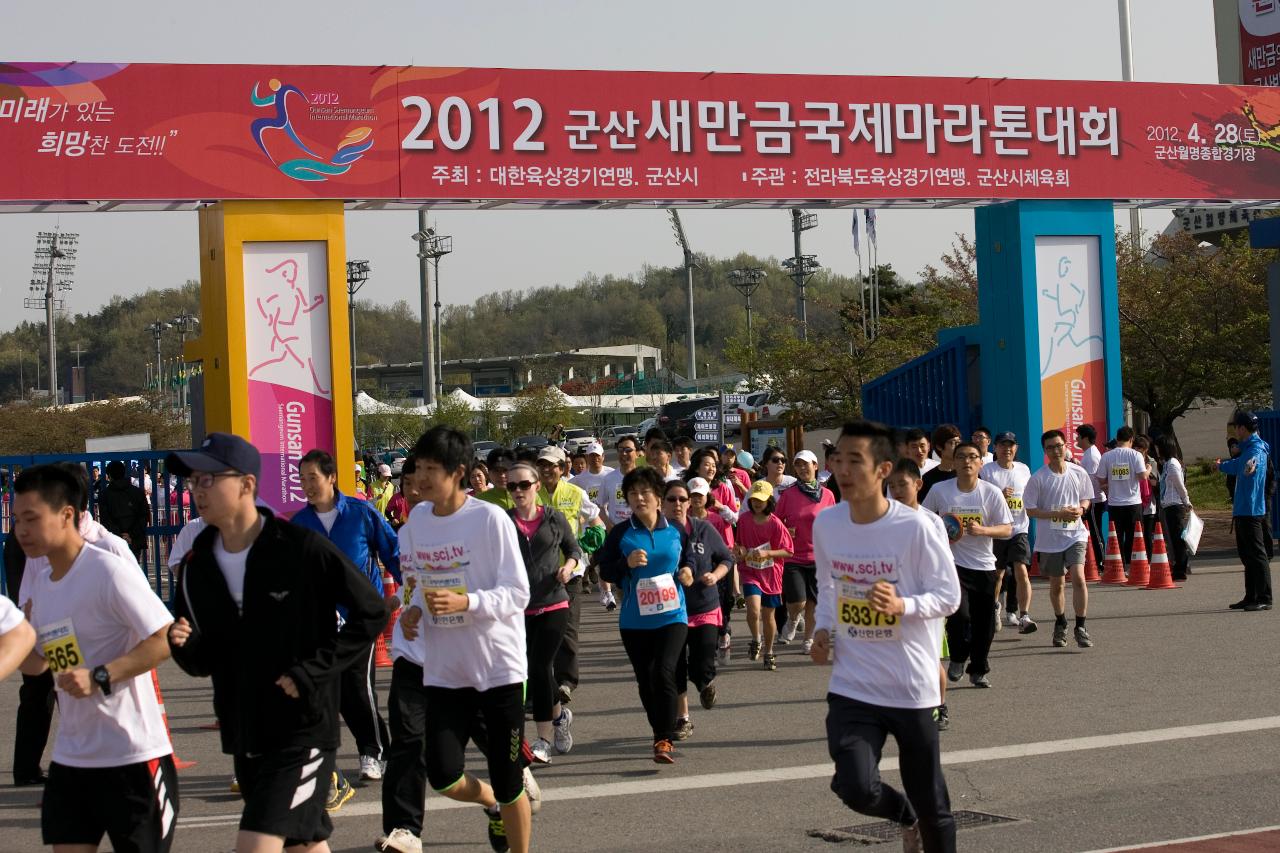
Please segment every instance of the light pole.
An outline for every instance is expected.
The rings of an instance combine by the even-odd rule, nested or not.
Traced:
[[[677,210],[670,208],[669,213],[673,232],[682,251],[686,276],[686,288],[688,323],[687,335],[688,357],[688,372],[690,381],[696,381],[697,377],[695,346],[695,333],[693,279],[693,270],[697,265],[686,236]]]
[[[187,414],[187,385],[185,353],[185,340],[186,336],[195,332],[200,323],[199,318],[184,310],[171,320],[171,325],[178,331],[180,338],[179,356],[182,369],[178,389],[178,403],[185,421]]]
[[[358,428],[359,416],[357,401],[358,397],[358,362],[356,348],[355,299],[356,295],[368,279],[370,265],[368,260],[351,260],[346,263],[347,272],[346,276],[349,310],[350,315],[349,324],[350,347],[352,367],[352,376],[351,380],[354,429],[358,442],[359,438]]]
[[[1118,0],[1119,36],[1121,52],[1122,80],[1128,82],[1133,80],[1133,48],[1130,0]],[[1139,208],[1135,205],[1130,208],[1129,216],[1131,235],[1131,244],[1135,256],[1139,255],[1141,248],[1141,224]]]
[[[63,309],[63,301],[55,297],[57,293],[69,291],[72,287],[78,240],[78,234],[63,233],[56,229],[51,232],[38,232],[33,275],[30,286],[31,297],[24,300],[24,307],[44,310],[47,324],[47,340],[51,404],[56,408],[59,404],[57,373],[55,311]]]
[[[158,320],[146,326],[145,331],[151,332],[153,336],[155,349],[155,378],[157,390],[164,395],[163,382],[161,344],[164,331],[169,328],[169,324]]]
[[[730,282],[745,298],[746,314],[749,349],[754,350],[752,319],[751,296],[763,281],[766,276],[764,268],[753,267],[733,269],[729,272]]]
[[[793,257],[782,262],[782,266],[786,269],[798,288],[797,299],[797,319],[799,324],[801,340],[807,340],[807,315],[806,282],[819,267],[815,255],[802,255],[802,232],[817,227],[817,214],[806,213],[799,209],[793,209],[791,213],[794,244],[794,252]]]
[[[427,387],[431,385],[435,397],[442,395],[443,381],[440,315],[441,304],[440,297],[439,259],[452,252],[452,237],[438,234],[434,228],[426,228],[414,236],[419,238],[420,248],[418,255],[425,270],[428,259],[433,262],[436,277],[434,311],[434,352],[431,336],[424,335],[424,364],[423,379],[425,396]],[[422,308],[425,319],[427,307],[427,292],[424,286]],[[434,363],[434,371],[427,368],[429,363]]]

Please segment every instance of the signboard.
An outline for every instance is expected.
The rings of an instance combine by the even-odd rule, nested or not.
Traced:
[[[1273,87],[1280,86],[1280,0],[1237,0],[1239,6],[1241,78],[1246,85]]]
[[[768,426],[767,427],[753,428],[751,432],[749,451],[756,460],[761,459],[765,451],[770,447],[779,447],[785,452],[788,446],[787,437],[787,426]]]
[[[1039,358],[1043,430],[1061,429],[1066,436],[1074,457],[1079,459],[1084,451],[1076,443],[1075,428],[1084,423],[1093,424],[1099,436],[1109,435],[1107,422],[1103,328],[1098,238],[1093,236],[1042,236],[1035,239],[1035,248]]]
[[[247,361],[250,440],[263,455],[258,497],[276,512],[288,517],[306,504],[298,470],[298,459],[312,448],[333,448],[334,438],[326,244],[322,241],[262,242],[244,244],[244,314]]]
[[[1280,199],[1280,147],[1271,136],[1280,123],[1280,91],[1237,86],[967,78],[928,78],[388,67],[72,63],[0,64],[0,202],[241,199],[448,200],[648,200],[661,201],[837,199]],[[1276,62],[1272,0],[1239,0],[1253,10],[1241,33],[1265,41],[1245,54],[1268,83]]]

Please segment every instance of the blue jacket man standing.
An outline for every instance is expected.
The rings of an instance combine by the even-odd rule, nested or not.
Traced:
[[[1241,410],[1234,414],[1230,423],[1235,429],[1240,445],[1239,455],[1232,459],[1218,461],[1219,471],[1236,477],[1233,499],[1233,522],[1238,554],[1243,564],[1245,580],[1245,595],[1241,601],[1231,604],[1229,608],[1254,612],[1272,609],[1272,594],[1269,549],[1270,530],[1267,514],[1267,478],[1271,447],[1257,434],[1259,423],[1255,414]]]
[[[379,560],[398,581],[400,576],[398,537],[373,504],[341,494],[336,487],[337,465],[331,454],[315,448],[299,460],[299,471],[308,504],[291,519],[295,524],[316,531],[330,540],[366,575],[374,588],[385,597]],[[384,756],[388,741],[387,725],[379,710],[376,692],[374,654],[375,640],[357,663],[343,672],[340,681],[340,708],[342,716],[358,746],[361,779],[380,780],[384,771]]]

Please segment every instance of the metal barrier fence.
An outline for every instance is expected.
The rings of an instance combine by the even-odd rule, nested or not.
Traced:
[[[942,422],[956,424],[964,436],[970,435],[973,420],[969,398],[967,347],[964,337],[959,337],[865,384],[862,390],[863,416],[900,428],[919,428],[929,431]]]
[[[0,547],[12,532],[13,483],[16,476],[27,466],[56,462],[76,463],[85,467],[90,476],[89,511],[96,520],[100,518],[99,501],[107,482],[105,473],[108,463],[119,460],[129,469],[130,479],[147,493],[148,511],[146,542],[140,557],[142,567],[158,596],[166,602],[172,603],[172,575],[167,566],[169,550],[178,531],[192,516],[191,498],[185,480],[167,475],[163,470],[163,461],[169,451],[135,451],[119,453],[94,453],[22,456],[0,456]],[[7,571],[0,560],[0,593],[9,594]]]

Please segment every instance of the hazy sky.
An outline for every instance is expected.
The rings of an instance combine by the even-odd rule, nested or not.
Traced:
[[[966,76],[1115,80],[1121,78],[1116,0],[897,0],[679,0],[648,0],[644,3],[586,0],[423,2],[380,0],[362,6],[325,0],[219,0],[213,3],[60,0],[52,14],[47,0],[6,0],[0,30],[0,61],[79,61],[373,65],[392,64],[531,68]],[[627,275],[647,263],[676,265],[681,256],[661,211],[547,212],[444,212],[431,219],[454,240],[454,253],[442,261],[443,302],[469,302],[483,292],[573,282],[586,273]],[[198,279],[198,233],[195,213],[106,213],[61,216],[63,227],[81,233],[77,286],[66,302],[71,312],[90,311],[116,295]],[[1212,8],[1208,0],[1133,0],[1135,77],[1144,81],[1216,83]],[[410,211],[348,214],[348,256],[369,258],[373,273],[359,298],[417,303],[416,215]],[[694,250],[724,257],[743,251],[784,257],[792,250],[786,211],[691,211],[681,214]],[[879,216],[880,260],[911,276],[946,252],[956,231],[973,233],[972,211],[886,211]],[[4,214],[0,216],[0,330],[42,315],[23,310],[36,231],[53,228],[55,216]],[[847,212],[819,213],[819,228],[806,234],[805,250],[837,272],[856,272]],[[1146,229],[1164,228],[1168,215],[1157,210],[1143,215]]]

